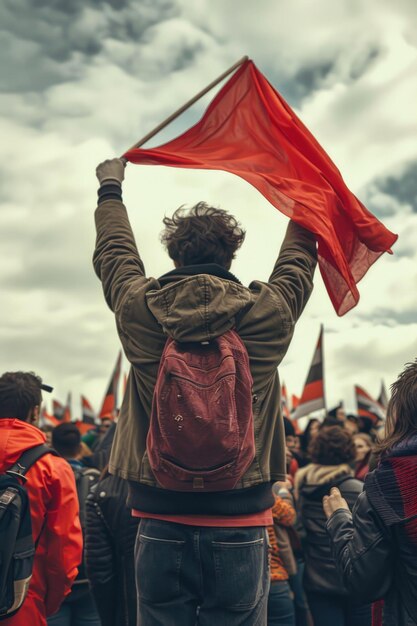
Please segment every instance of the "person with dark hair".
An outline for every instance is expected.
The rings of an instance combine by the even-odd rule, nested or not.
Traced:
[[[387,407],[386,437],[375,446],[378,463],[377,468],[366,476],[364,490],[351,514],[343,495],[338,489],[332,489],[331,494],[324,499],[323,505],[327,518],[327,529],[339,573],[350,593],[363,601],[381,600],[374,604],[373,626],[417,626],[417,359],[408,364],[391,387],[392,395]]]
[[[346,419],[346,413],[345,411],[343,402],[338,402],[340,403],[328,411],[327,416],[331,417],[336,419],[343,424]]]
[[[313,438],[318,434],[320,427],[320,421],[316,418],[310,418],[302,434],[300,439],[301,449],[301,458],[299,461],[299,466],[303,467],[309,463],[310,459],[308,453],[309,446]]]
[[[101,479],[87,499],[86,507],[87,517],[85,543],[87,572],[93,594],[101,621],[101,626],[136,626],[137,607],[135,581],[134,546],[139,522],[139,518],[133,517],[126,503],[128,487],[127,482],[120,478],[109,474],[106,467],[102,473]]]
[[[72,464],[76,465],[81,467],[81,463],[77,460],[81,452],[81,435],[75,423],[71,422],[65,422],[55,427],[52,434],[52,445],[55,450]]]
[[[353,414],[347,414],[346,417],[344,424],[344,428],[353,436],[359,432],[359,417]]]
[[[3,626],[46,626],[46,617],[56,612],[67,595],[77,574],[77,567],[81,560],[82,548],[82,536],[78,514],[78,507],[74,477],[70,468],[64,459],[47,453],[36,461],[27,472],[25,485],[29,497],[33,539],[36,546],[32,574],[27,597],[22,606],[15,615],[2,621]],[[45,435],[37,428],[44,385],[40,377],[31,372],[7,372],[0,377],[0,472],[4,472],[14,465],[24,452],[46,442]]]
[[[96,272],[102,282],[106,301],[115,314],[120,339],[131,367],[109,463],[109,472],[129,481],[129,505],[141,519],[136,547],[136,573],[138,593],[138,624],[149,626],[166,623],[185,625],[195,624],[197,612],[201,623],[265,624],[269,582],[267,528],[272,522],[272,481],[286,479],[284,434],[280,408],[280,387],[277,369],[291,342],[295,325],[311,293],[316,262],[316,243],[314,235],[291,221],[275,265],[268,282],[254,281],[247,288],[230,272],[231,264],[244,238],[244,231],[235,218],[223,210],[199,203],[189,211],[176,211],[172,218],[165,218],[162,239],[176,268],[158,279],[146,276],[121,196],[125,165],[121,159],[113,159],[99,164],[96,173],[100,183],[98,207],[95,214],[97,237],[93,261]],[[152,407],[160,363],[167,341],[176,351],[185,345],[215,351],[226,335],[232,335],[247,365],[246,370],[254,382],[245,388],[253,403],[249,435],[254,437],[253,460],[244,470],[234,488],[209,491],[200,476],[193,476],[190,487],[180,490],[163,487],[157,481],[147,445]],[[176,473],[198,473],[196,469],[175,464]],[[183,416],[177,412],[173,417],[183,437]],[[207,458],[204,472],[209,472],[214,460]],[[225,471],[214,463],[216,473]],[[193,413],[195,420],[202,418],[200,413]]]
[[[336,426],[343,428],[344,425],[343,422],[333,415],[327,414],[325,418],[323,420],[320,425],[320,429],[325,428]]]
[[[305,531],[304,554],[305,559],[304,584],[314,623],[321,626],[371,626],[371,612],[370,605],[360,606],[343,584],[342,578],[338,573],[331,551],[330,542],[326,532],[326,519],[322,506],[323,496],[329,494],[331,488],[337,485],[352,509],[362,489],[362,483],[354,478],[351,464],[355,457],[355,449],[350,435],[339,425],[321,429],[310,444],[309,452],[312,462],[296,474],[296,492],[298,496],[298,507],[301,523]]]
[[[81,527],[84,535],[86,527],[86,500],[94,484],[98,482],[99,474],[98,470],[85,468],[80,459],[81,453],[81,435],[75,423],[67,422],[57,425],[52,434],[52,446],[68,463],[73,470],[76,481],[78,502],[79,502]],[[100,619],[90,590],[86,572],[84,557],[79,564],[79,573],[73,585],[71,592],[63,602],[58,612],[48,618],[48,626],[100,626]]]

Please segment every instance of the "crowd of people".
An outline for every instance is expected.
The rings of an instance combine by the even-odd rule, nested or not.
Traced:
[[[301,433],[295,422],[282,417],[278,368],[290,344],[295,326],[311,293],[317,256],[315,236],[291,221],[269,281],[255,281],[245,288],[229,269],[245,234],[233,215],[200,202],[187,213],[182,208],[166,219],[162,240],[176,268],[158,279],[147,278],[121,197],[125,163],[115,158],[98,166],[99,202],[96,214],[97,239],[93,262],[108,304],[114,312],[120,340],[131,367],[118,422],[108,420],[82,437],[76,425],[67,421],[44,433],[37,427],[43,392],[50,390],[35,373],[9,372],[0,377],[0,616],[6,626],[268,626],[417,626],[417,360],[408,365],[393,385],[385,423],[344,414],[341,406],[319,419],[311,418]]]

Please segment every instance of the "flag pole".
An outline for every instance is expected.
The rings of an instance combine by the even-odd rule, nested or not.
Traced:
[[[140,147],[159,132],[181,114],[212,89],[225,78],[245,62],[248,60],[248,56],[244,56],[232,66],[187,102],[147,134],[130,148],[128,149],[131,150]],[[128,161],[123,157],[121,157],[126,163]]]

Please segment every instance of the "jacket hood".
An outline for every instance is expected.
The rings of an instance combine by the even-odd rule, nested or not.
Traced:
[[[26,422],[17,419],[0,418],[0,471],[3,471],[13,465],[24,451],[40,444],[45,443],[46,439],[45,435],[36,427]]]
[[[297,493],[302,489],[304,497],[315,500],[321,500],[323,496],[328,494],[330,487],[339,485],[347,479],[353,477],[353,471],[348,464],[342,464],[334,466],[327,466],[311,463],[297,472],[295,481]]]
[[[177,341],[185,342],[189,341],[196,342],[210,340],[225,333],[236,325],[236,317],[252,300],[252,293],[232,276],[230,280],[211,274],[199,274],[180,278],[178,274],[172,273],[173,281],[158,290],[152,290],[147,293],[146,298],[148,307],[167,335]]]

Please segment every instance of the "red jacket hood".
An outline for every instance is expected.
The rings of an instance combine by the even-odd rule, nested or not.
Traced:
[[[20,456],[24,451],[40,444],[45,443],[46,439],[45,435],[36,427],[28,423],[18,419],[0,418],[0,471],[3,471],[15,463]]]

